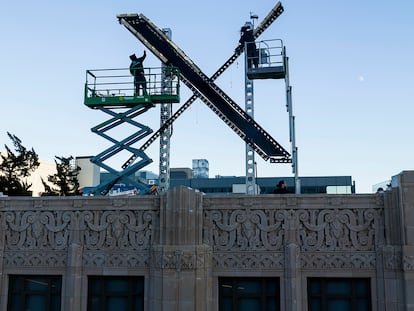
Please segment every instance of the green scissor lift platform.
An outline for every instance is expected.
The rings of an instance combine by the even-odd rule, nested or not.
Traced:
[[[166,66],[158,68],[144,68],[146,82],[145,93],[142,89],[136,90],[133,78],[129,72],[129,68],[113,69],[95,69],[86,71],[86,77],[84,103],[88,108],[99,110],[111,116],[108,120],[92,128],[91,131],[110,141],[113,145],[91,159],[91,161],[110,173],[112,178],[101,183],[89,193],[96,195],[106,195],[115,184],[121,181],[126,181],[136,187],[139,194],[146,194],[150,192],[150,186],[138,182],[133,178],[129,178],[136,172],[153,161],[141,150],[133,147],[135,143],[153,132],[150,128],[134,120],[138,116],[158,104],[165,103],[177,103],[181,100],[179,95],[180,75],[178,68]],[[131,153],[136,163],[132,163],[127,159],[127,165],[122,166],[123,170],[118,171],[106,164],[108,159],[125,150]],[[138,129],[125,139],[119,140],[109,136],[109,131],[126,122]]]
[[[129,68],[113,69],[98,69],[86,71],[85,96],[85,105],[91,108],[103,107],[110,108],[129,108],[134,107],[138,104],[177,103],[180,101],[179,90],[179,72],[178,68],[172,67],[165,67],[161,68],[144,68],[146,81],[146,94],[135,94],[134,79],[129,72]]]

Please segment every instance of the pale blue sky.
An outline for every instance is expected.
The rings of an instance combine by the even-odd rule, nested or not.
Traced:
[[[299,175],[304,176],[352,175],[358,193],[371,192],[371,186],[403,171],[414,169],[414,149],[412,138],[414,131],[414,39],[414,0],[387,0],[311,1],[282,1],[285,11],[259,39],[283,39],[290,62],[290,79],[293,90],[293,107],[296,118],[296,138],[299,151]],[[117,21],[116,15],[123,13],[143,13],[160,28],[172,28],[173,39],[207,75],[211,75],[232,53],[238,42],[240,27],[249,19],[249,12],[257,13],[260,22],[277,2],[268,0],[252,1],[159,1],[105,0],[39,1],[18,0],[1,3],[0,8],[0,30],[2,46],[0,57],[1,112],[0,117],[0,149],[10,143],[6,131],[16,134],[26,147],[33,147],[42,159],[53,161],[54,156],[75,156],[96,155],[109,145],[105,140],[89,130],[108,117],[83,105],[83,89],[86,69],[128,67],[131,53],[141,54],[145,47]],[[210,165],[210,175],[244,175],[244,142],[201,102],[197,100],[174,124],[171,152],[171,167],[191,167],[193,158],[207,158]],[[289,151],[288,126],[283,80],[257,80],[255,84],[255,120]],[[244,108],[243,58],[239,59],[216,83]],[[257,156],[258,176],[292,176],[290,165],[267,163]],[[139,120],[157,130],[159,123],[159,108],[155,108]],[[145,169],[158,172],[158,140],[146,152],[155,162]],[[149,55],[145,66],[159,66],[159,62],[153,55]],[[189,96],[189,91],[182,87],[182,104]]]

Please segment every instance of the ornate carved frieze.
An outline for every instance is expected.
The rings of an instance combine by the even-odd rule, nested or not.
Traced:
[[[148,251],[150,242],[153,237],[154,218],[158,218],[158,211],[152,210],[129,210],[125,211],[100,209],[91,211],[52,210],[27,210],[7,211],[0,213],[2,237],[0,240],[3,251],[3,264],[11,266],[45,266],[49,267],[64,266],[72,243],[82,246],[85,252],[83,256],[86,265],[95,266],[103,265],[110,266],[135,267],[145,267],[148,263]],[[120,249],[123,253],[117,253]],[[144,251],[142,255],[139,251]]]
[[[21,207],[17,210],[8,209],[0,212],[0,221],[3,234],[0,240],[5,265],[40,265],[59,266],[64,264],[65,260],[60,251],[70,256],[70,245],[79,245],[82,264],[92,267],[147,267],[151,261],[153,268],[184,270],[201,268],[211,264],[218,270],[235,269],[247,270],[264,269],[283,269],[286,245],[297,245],[301,264],[304,269],[373,269],[376,263],[375,256],[381,241],[378,236],[383,234],[383,208],[348,207],[352,205],[351,199],[333,198],[320,207],[310,198],[305,198],[306,206],[302,206],[299,198],[281,198],[277,201],[265,196],[261,207],[261,198],[240,196],[231,201],[228,197],[217,199],[213,197],[203,199],[203,244],[200,250],[197,245],[176,247],[158,245],[157,235],[160,226],[159,209],[152,207],[153,201],[145,201],[148,208],[141,209],[131,205],[141,201],[122,198],[107,200],[92,200],[88,203],[82,199],[76,200],[64,208],[53,209],[52,202],[39,200],[39,208],[33,209],[33,204],[26,210]],[[395,267],[397,258],[392,254],[384,253],[384,268],[389,269]],[[414,259],[408,256],[404,261],[404,268],[413,270]],[[100,202],[107,202],[107,205],[99,206]],[[43,258],[41,254],[50,254]],[[50,256],[56,252],[56,257]]]
[[[356,251],[375,251],[375,236],[378,232],[377,231],[380,226],[382,214],[380,210],[374,209],[319,209],[317,210],[307,210],[297,211],[300,222],[299,234],[301,249],[303,251],[347,251],[351,250]]]
[[[70,212],[72,211],[25,211],[5,212],[2,216],[2,228],[5,234],[4,239],[4,250],[27,250],[48,249],[59,250],[66,249],[70,241],[70,233],[83,231],[83,241],[85,249],[101,250],[114,249],[147,249],[152,235],[153,225],[152,226],[153,218],[157,216],[155,211],[109,211],[102,210],[98,211]]]
[[[11,267],[45,267],[49,268],[60,267],[62,268],[66,266],[67,253],[64,251],[55,251],[51,252],[37,251],[24,251],[18,252],[12,251],[8,251],[3,253],[3,265]]]
[[[213,256],[213,262],[214,270],[219,271],[237,270],[241,271],[250,270],[282,270],[284,266],[284,254],[280,252],[215,252]]]
[[[153,233],[153,219],[158,217],[158,212],[145,210],[111,211],[104,211],[86,211],[82,213],[82,218],[83,240],[85,250],[143,250],[148,249]]]
[[[116,267],[125,268],[146,268],[148,265],[149,255],[148,251],[146,252],[121,252],[123,253],[113,252],[107,253],[88,251],[90,252],[84,252],[83,257],[83,262],[84,266],[89,267],[99,268],[103,267],[118,268]]]
[[[211,248],[205,245],[189,247],[161,246],[157,246],[152,249],[152,267],[158,269],[173,269],[178,271],[185,270],[200,269],[205,268],[210,266],[211,254]]]
[[[285,210],[267,210],[233,209],[231,210],[211,210],[205,212],[205,227],[204,242],[213,246],[214,251],[256,250],[277,251],[282,247],[284,231],[282,227],[282,222],[285,217]]]
[[[289,237],[289,243],[295,243],[301,246],[301,251],[331,251],[336,250],[341,251],[375,251],[375,239],[377,232],[380,227],[382,214],[381,210],[373,209],[275,209],[248,209],[233,209],[211,210],[205,211],[205,227],[204,242],[213,246],[215,251],[261,250],[272,251],[280,251],[285,239]],[[296,238],[292,236],[291,232],[296,232]]]
[[[345,253],[337,252],[306,252],[301,254],[301,265],[302,269],[312,270],[341,269],[375,269],[376,263],[376,257],[374,252],[349,252]]]
[[[68,229],[71,218],[71,211],[9,211],[2,213],[2,229],[4,232],[4,250],[62,250],[67,248],[69,240],[69,231]]]

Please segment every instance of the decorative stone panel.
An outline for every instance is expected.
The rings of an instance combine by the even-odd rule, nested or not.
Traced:
[[[170,245],[168,246],[155,246],[152,250],[152,267],[156,269],[172,269],[177,271],[188,270],[201,269],[205,268],[210,267],[211,252],[211,248],[205,245],[182,247],[184,246],[174,246]]]
[[[335,252],[328,252],[330,253],[322,252],[307,252],[301,254],[301,268],[308,270],[316,270],[339,269],[371,269],[375,269],[376,264],[376,260],[375,253],[357,252],[353,253]]]
[[[10,251],[6,251],[3,255],[3,263],[5,266],[22,268],[29,267],[35,267],[39,268],[42,267],[50,268],[65,267],[67,260],[67,253],[62,251],[45,252],[33,251],[26,251],[20,252]]]
[[[70,236],[68,228],[71,220],[71,211],[33,211],[10,211],[2,213],[2,222],[1,227],[4,234],[4,249],[17,251],[30,250],[63,250],[67,248],[69,242]]]
[[[114,250],[115,251],[124,250],[128,251],[135,250],[148,250],[151,239],[153,236],[153,219],[158,217],[158,213],[154,211],[140,210],[132,210],[122,211],[118,210],[112,211],[104,211],[86,211],[81,213],[81,228],[83,232],[83,241],[85,250],[106,251]]]
[[[65,267],[74,250],[78,251],[84,266],[93,267],[113,267],[144,268],[148,267],[150,245],[157,234],[159,218],[159,209],[153,208],[153,201],[160,202],[158,197],[152,201],[146,198],[139,202],[145,202],[151,209],[138,208],[132,204],[134,201],[128,198],[114,200],[90,199],[70,199],[66,201],[61,198],[53,199],[34,199],[16,200],[17,204],[15,208],[9,198],[0,214],[0,250],[3,258],[2,263],[4,267]],[[89,210],[81,210],[81,206],[89,206]]]
[[[125,252],[119,253],[109,252],[111,253],[95,252],[90,251],[88,252],[84,252],[83,257],[83,262],[84,266],[89,267],[98,268],[102,267],[119,268],[144,268],[148,267],[149,257],[149,252]]]
[[[299,231],[300,245],[302,251],[375,251],[375,239],[382,215],[382,211],[377,209],[321,209],[317,210],[307,210],[297,211],[300,222]]]
[[[205,226],[204,243],[209,244],[213,246],[214,251],[238,251],[245,250],[268,251],[280,251],[282,247],[284,235],[284,231],[282,225],[286,212],[282,210],[260,210],[247,208],[243,210],[239,209],[211,210],[205,211]]]
[[[284,254],[280,252],[222,252],[215,252],[213,256],[213,264],[215,271],[244,271],[248,270],[251,271],[274,270],[283,270],[284,266]]]

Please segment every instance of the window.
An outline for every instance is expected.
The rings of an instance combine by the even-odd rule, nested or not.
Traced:
[[[88,311],[117,311],[121,310],[124,311],[140,311],[144,310],[144,277],[130,277],[108,276],[90,276],[88,279]]]
[[[371,301],[370,278],[308,278],[308,307],[309,311],[327,310],[344,311],[362,311],[371,310]]]
[[[8,304],[7,311],[25,311],[29,310],[34,311],[56,311],[61,310],[61,276],[46,276],[24,275],[10,275],[9,279]]]
[[[276,311],[280,310],[280,301],[279,278],[219,278],[219,311],[249,311],[253,310],[268,311]]]

